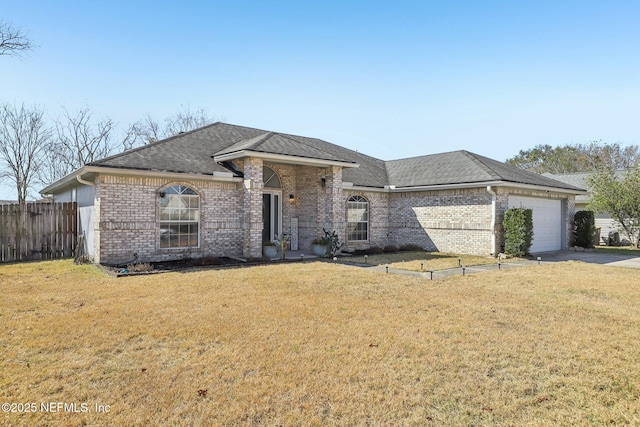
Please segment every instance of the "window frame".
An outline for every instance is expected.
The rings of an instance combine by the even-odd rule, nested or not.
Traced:
[[[347,242],[369,242],[370,218],[370,202],[366,197],[359,195],[351,195],[346,202],[346,215],[347,223],[346,238]],[[362,209],[357,207],[350,207],[350,204],[359,204],[365,206],[366,221],[349,221],[349,213],[350,209]],[[358,224],[366,224],[364,230],[359,229]],[[365,233],[364,239],[359,238],[355,239],[351,239],[352,235],[355,237],[362,237],[362,233]],[[351,230],[352,224],[355,224],[355,228]]]
[[[158,247],[162,250],[175,250],[196,249],[200,248],[201,240],[200,236],[201,226],[201,198],[198,192],[193,188],[187,185],[181,184],[176,184],[168,187],[159,192],[161,196],[158,202]],[[168,245],[163,245],[163,240],[166,239],[163,235],[163,230],[168,230]],[[178,239],[178,246],[171,246],[172,236]],[[189,244],[191,238],[195,235],[197,245]],[[186,213],[188,218],[182,218],[185,210],[185,200],[187,201],[186,208]],[[172,198],[179,198],[178,202],[172,206]],[[182,238],[187,240],[186,245],[179,245]],[[172,229],[177,227],[178,232],[172,235]],[[188,231],[184,233],[180,230],[186,226]],[[196,229],[195,233],[190,230],[194,225]],[[195,220],[189,218],[195,212]],[[177,214],[178,218],[171,218]],[[198,203],[191,203],[195,200]],[[175,206],[177,203],[182,205]]]

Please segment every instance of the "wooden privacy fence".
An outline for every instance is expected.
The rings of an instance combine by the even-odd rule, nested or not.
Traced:
[[[72,202],[58,203],[44,203],[30,202],[22,205],[18,204],[0,205],[0,262],[22,261],[74,257],[77,231],[77,204]]]

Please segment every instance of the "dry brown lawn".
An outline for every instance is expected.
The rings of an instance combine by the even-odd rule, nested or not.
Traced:
[[[640,425],[640,271],[571,262],[519,268],[431,281],[318,262],[118,278],[107,277],[93,267],[61,261],[0,266],[0,402],[36,403],[36,413],[1,413],[0,425],[454,425]],[[40,405],[47,402],[76,403],[78,412],[44,412]],[[96,412],[95,405],[109,405],[110,413]]]
[[[442,270],[447,269],[456,268],[460,265],[469,266],[495,264],[497,263],[497,259],[493,257],[488,257],[469,255],[462,255],[439,252],[398,252],[396,253],[387,253],[376,255],[370,255],[366,259],[362,256],[345,257],[340,260],[345,262],[375,265],[387,265],[391,268],[403,270],[416,271]],[[503,258],[500,262],[515,262],[523,260],[518,258]]]

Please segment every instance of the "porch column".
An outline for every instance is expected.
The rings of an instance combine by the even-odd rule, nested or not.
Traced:
[[[327,175],[326,189],[327,207],[327,217],[328,223],[326,227],[328,231],[336,231],[341,242],[345,242],[346,230],[346,201],[344,200],[342,188],[342,167],[332,166]]]
[[[262,230],[263,226],[262,209],[263,166],[263,160],[258,158],[246,158],[244,162],[243,205],[243,256],[249,258],[258,258],[262,257]]]

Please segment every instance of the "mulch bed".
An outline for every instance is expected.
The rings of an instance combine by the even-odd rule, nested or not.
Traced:
[[[268,264],[288,262],[301,262],[298,260],[279,260],[251,259],[244,261],[226,257],[206,257],[202,258],[197,258],[168,261],[141,263],[126,266],[124,265],[105,265],[101,264],[100,267],[108,274],[117,277],[121,277],[139,275],[143,275],[199,269],[235,268],[253,266],[263,264]]]

